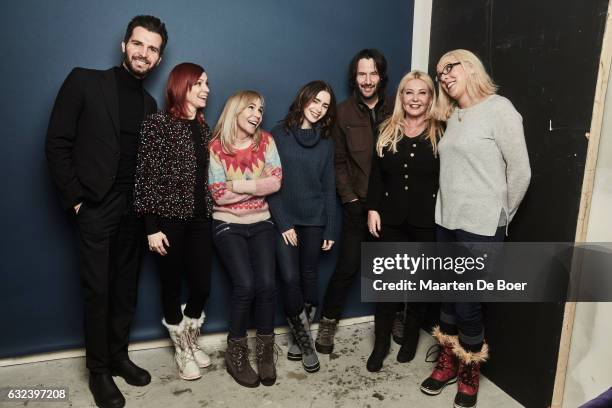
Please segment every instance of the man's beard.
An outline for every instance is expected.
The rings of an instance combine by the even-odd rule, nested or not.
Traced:
[[[128,57],[127,53],[123,53],[123,66],[127,69],[130,74],[140,79],[142,79],[146,77],[154,67],[151,64],[147,70],[143,72],[139,72],[135,70],[132,64],[132,62]]]

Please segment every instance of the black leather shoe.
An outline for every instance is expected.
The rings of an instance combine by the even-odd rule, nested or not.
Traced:
[[[121,408],[125,406],[125,399],[116,385],[112,377],[109,373],[90,373],[89,382],[89,388],[94,398],[96,405],[101,408]]]
[[[128,384],[135,386],[144,386],[149,384],[151,380],[150,374],[145,370],[135,365],[131,360],[127,359],[126,360],[116,361],[112,363],[110,368],[112,376],[119,376],[123,378]]]

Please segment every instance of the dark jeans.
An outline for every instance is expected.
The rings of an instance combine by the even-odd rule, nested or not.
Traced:
[[[318,284],[318,266],[322,243],[323,227],[311,226],[296,226],[295,230],[298,237],[298,246],[287,245],[279,232],[277,236],[277,250],[276,255],[283,288],[285,314],[290,317],[296,316],[302,311],[305,302],[316,306],[318,302],[317,288]]]
[[[230,276],[233,284],[230,315],[229,338],[234,339],[245,337],[250,313],[253,302],[255,309],[255,324],[258,334],[267,335],[273,333],[276,307],[275,268],[275,245],[277,232],[271,219],[251,224],[239,224],[213,220],[213,240],[225,269]]]
[[[479,352],[484,341],[484,330],[482,310],[482,304],[479,302],[456,302],[454,303],[442,303],[440,314],[440,328],[442,332],[452,335],[458,335],[460,343],[465,350]],[[437,225],[436,234],[437,242],[504,242],[506,226],[498,227],[494,236],[487,236],[475,234],[462,230],[450,230]]]
[[[380,238],[376,241],[381,242],[435,242],[436,232],[435,227],[426,228],[414,226],[407,223],[396,225],[387,225],[383,223],[379,232]],[[415,322],[420,327],[431,304],[416,302],[401,303],[393,302],[377,302],[375,314],[375,326],[379,322],[391,322],[398,309],[404,309],[407,317]],[[390,323],[388,323],[389,332],[391,328]]]
[[[86,365],[92,372],[108,372],[110,362],[128,359],[129,330],[136,310],[139,270],[142,252],[144,245],[144,228],[142,219],[137,217],[133,210],[132,192],[124,192],[110,191],[101,203],[84,202],[76,216],[80,261],[79,266],[85,301],[84,320],[85,333]]]
[[[349,289],[358,273],[361,259],[361,243],[368,240],[369,233],[367,227],[367,212],[362,202],[355,202],[343,204],[343,222],[341,236],[339,244],[340,246],[337,266],[328,284],[324,297],[321,316],[330,319],[339,319]]]
[[[188,284],[189,293],[184,314],[189,317],[196,319],[200,317],[205,303],[210,294],[212,244],[211,235],[211,222],[203,217],[185,220],[160,218],[158,222],[161,230],[166,236],[170,245],[166,249],[168,254],[164,256],[155,253],[155,258],[160,272],[162,295],[162,304],[165,321],[169,324],[176,325],[182,321],[181,302],[181,285],[183,276]]]

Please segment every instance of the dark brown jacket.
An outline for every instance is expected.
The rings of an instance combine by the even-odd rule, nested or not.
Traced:
[[[371,162],[375,140],[375,135],[373,131],[368,110],[363,104],[359,104],[357,97],[353,95],[337,106],[337,119],[331,133],[335,143],[335,166],[337,190],[343,204],[358,199],[364,202],[367,196],[368,180],[371,167]],[[392,113],[393,103],[392,98],[386,97],[378,112],[378,122],[380,123]]]

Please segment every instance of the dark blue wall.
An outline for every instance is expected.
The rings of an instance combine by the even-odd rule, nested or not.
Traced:
[[[4,315],[0,340],[0,358],[73,347],[82,345],[82,304],[71,218],[62,212],[55,190],[48,175],[43,149],[47,123],[53,102],[61,83],[72,67],[107,68],[120,62],[120,44],[126,23],[136,14],[154,14],[165,20],[169,33],[169,44],[161,65],[145,85],[161,105],[163,87],[169,70],[178,62],[191,61],[204,65],[212,85],[206,117],[213,126],[226,98],[236,90],[246,88],[258,89],[267,98],[264,127],[269,129],[282,117],[299,86],[313,79],[324,79],[332,84],[340,101],[347,96],[346,75],[347,65],[353,54],[361,48],[374,47],[382,50],[389,60],[390,83],[388,89],[392,92],[402,74],[409,69],[412,37],[413,1],[391,0],[374,3],[365,0],[253,1],[195,1],[132,0],[112,3],[65,0],[33,1],[3,3],[0,19],[2,96],[1,109],[3,147],[0,152],[0,172],[4,181],[0,212],[0,253],[2,276],[0,307]],[[155,270],[147,257],[142,273],[138,311],[132,335],[135,341],[161,337],[159,291]],[[220,331],[226,328],[229,281],[215,262],[212,294],[207,307],[209,318],[205,331]],[[355,284],[345,316],[370,314],[371,306],[359,303],[358,288]],[[329,278],[337,255],[333,252],[323,257],[320,278],[321,293]]]

